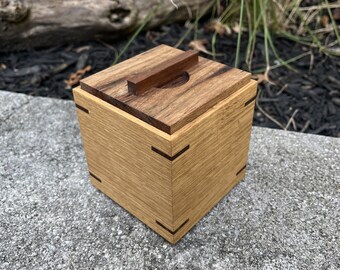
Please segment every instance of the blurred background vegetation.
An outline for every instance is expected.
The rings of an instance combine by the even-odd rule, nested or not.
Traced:
[[[146,1],[143,8],[143,1],[130,0],[119,4],[131,4],[130,8],[118,6],[109,17],[116,27],[108,25],[99,36],[99,29],[94,36],[89,24],[80,31],[78,26],[55,41],[51,36],[45,40],[53,40],[53,44],[40,48],[35,47],[0,53],[0,75],[3,79],[0,83],[0,89],[38,95],[69,99],[72,98],[71,89],[77,85],[80,79],[92,74],[160,44],[164,43],[184,50],[191,49],[198,50],[202,56],[239,68],[250,71],[259,84],[254,121],[254,125],[340,137],[340,1],[320,0],[228,0],[196,0],[188,2],[184,0],[168,0]],[[118,30],[118,23],[124,26],[122,32],[110,34],[107,29]],[[39,35],[39,44],[47,44]],[[99,8],[101,0],[91,8]],[[139,8],[136,12],[132,11],[134,7]],[[128,27],[124,24],[135,22]],[[42,0],[38,0],[42,3],[50,3]],[[78,36],[77,33],[88,34]],[[15,43],[22,43],[20,39]]]
[[[193,21],[187,21],[185,27],[188,29],[178,39],[174,47],[179,47],[188,36],[192,37],[191,47],[211,56],[216,60],[216,54],[221,52],[217,52],[216,45],[217,39],[226,38],[234,33],[237,33],[237,45],[234,66],[238,67],[241,60],[245,61],[248,70],[256,72],[263,71],[267,72],[271,69],[283,65],[293,70],[289,63],[294,62],[310,52],[304,53],[288,59],[282,59],[275,46],[272,36],[279,37],[283,37],[312,48],[317,48],[322,54],[333,56],[340,56],[340,38],[337,21],[340,21],[340,1],[329,2],[328,0],[323,1],[283,0],[242,0],[238,1],[234,0],[228,1],[215,0],[203,9],[199,10],[199,4]],[[264,60],[267,67],[260,69],[253,69],[252,62],[256,44],[259,39],[264,40]],[[131,43],[147,24],[152,16],[153,11],[151,11],[123,49],[118,55],[115,63],[119,61],[120,57]],[[211,40],[199,40],[202,25],[205,30],[213,33]],[[246,33],[247,45],[245,48],[241,43],[242,33]],[[205,49],[209,43],[211,51]],[[240,53],[243,53],[243,57],[240,61]],[[272,65],[273,62],[280,63]],[[203,21],[204,25],[199,24]],[[177,5],[172,1],[175,6]]]

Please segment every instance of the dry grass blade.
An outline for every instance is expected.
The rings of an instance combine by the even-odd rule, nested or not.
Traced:
[[[303,133],[306,131],[310,124],[310,120],[307,120],[305,124],[301,130],[300,132]]]
[[[216,19],[208,23],[205,27],[206,30],[209,31],[215,32],[220,36],[227,35],[231,35],[232,33],[232,32],[231,28],[227,25],[222,24],[220,20]]]
[[[296,115],[299,110],[297,108],[293,113],[288,122],[287,123],[287,124],[284,130],[288,130],[288,129],[291,123],[292,124],[293,122],[294,128],[296,131],[296,126],[294,120],[295,115]]]
[[[316,10],[320,10],[329,8],[333,9],[338,8],[340,8],[340,3],[332,4],[328,4],[328,5],[325,3],[321,3],[323,4],[313,6],[301,7],[299,7],[300,12],[301,11]]]
[[[192,49],[204,53],[208,55],[212,55],[214,54],[206,49],[206,45],[209,44],[208,40],[204,39],[200,39],[198,40],[194,40],[190,42],[188,46]]]
[[[259,98],[256,98],[256,106],[263,115],[265,116],[279,127],[282,129],[286,129],[284,128],[286,127],[277,120],[269,114],[260,106],[259,102]],[[261,89],[258,90],[258,95],[256,96],[260,97],[262,92],[261,93]]]
[[[273,85],[276,84],[270,80],[269,75],[269,70],[266,71],[266,72],[258,74],[253,74],[252,77],[253,79],[257,80],[258,84],[263,83],[269,83]]]

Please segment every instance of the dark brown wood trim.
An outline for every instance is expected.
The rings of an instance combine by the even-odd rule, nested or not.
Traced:
[[[245,102],[244,106],[247,106],[248,105],[255,100],[256,100],[257,95],[256,97],[256,95],[250,99],[249,100]]]
[[[85,108],[77,104],[75,104],[76,107],[81,110],[88,114],[89,114],[89,110],[88,110]]]
[[[98,177],[93,174],[94,173],[89,172],[90,175],[96,180],[101,183],[102,182]]]
[[[151,149],[153,151],[170,160],[171,161],[175,160],[175,159],[181,155],[186,151],[189,149],[190,145],[188,145],[185,147],[174,155],[175,156],[170,156],[158,149],[152,146]]]
[[[188,219],[184,221],[177,229],[173,231],[169,229],[162,224],[158,221],[156,219],[156,223],[164,229],[166,230],[173,235],[175,235],[186,223],[190,220]]]
[[[199,60],[198,55],[198,51],[189,50],[162,63],[149,70],[143,72],[137,75],[131,76],[127,79],[128,91],[131,95],[141,95],[149,89],[153,87],[158,87],[161,85],[174,79],[184,72],[188,69],[197,64]]]
[[[247,165],[244,165],[236,174],[236,176],[240,174],[243,170],[245,170]]]

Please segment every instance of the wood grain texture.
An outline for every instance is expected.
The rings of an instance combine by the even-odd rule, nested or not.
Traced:
[[[254,80],[217,104],[175,133],[170,135],[117,108],[79,88],[74,89],[74,96],[76,104],[89,111],[77,110],[80,126],[92,184],[111,198],[171,243],[175,243],[186,233],[233,187],[244,177],[248,150],[254,105],[254,101],[246,105],[244,104],[256,94],[256,84]],[[152,150],[152,146],[171,158],[184,149],[185,151],[172,160]]]
[[[81,88],[115,106],[131,114],[157,128],[169,134],[172,134],[205,112],[217,103],[231,95],[250,81],[250,74],[246,72],[200,57],[198,64],[187,70],[190,79],[185,84],[179,85],[166,85],[161,88],[154,87],[150,89],[144,94],[137,96],[129,94],[127,84],[128,77],[151,69],[182,54],[183,51],[164,45],[161,45],[142,54],[125,61],[87,78],[81,81]]]
[[[173,59],[163,62],[149,70],[127,78],[128,92],[133,95],[140,95],[144,93],[151,88],[155,87],[158,88],[165,85],[170,82],[181,76],[183,72],[184,72],[198,63],[198,52],[196,51],[190,50],[172,58]]]
[[[172,222],[172,194],[170,178],[171,173],[170,169],[171,161],[166,159],[151,150],[151,144],[166,153],[170,154],[170,139],[161,135],[159,131],[152,127],[145,129],[145,122],[131,121],[130,116],[126,113],[79,89],[74,89],[74,96],[76,103],[87,109],[90,113],[86,113],[81,110],[77,110],[84,147],[90,172],[100,179],[104,183],[111,183],[112,187],[115,191],[115,195],[114,200],[130,211],[133,211],[133,208],[146,215],[151,216],[153,220],[158,219],[167,226],[171,226]]]
[[[188,230],[193,226],[233,187],[244,177],[245,173],[244,167],[247,161],[254,106],[254,102],[244,107],[244,102],[254,96],[256,92],[256,82],[251,82],[229,98],[219,103],[213,108],[190,124],[183,128],[172,137],[172,151],[176,151],[186,144],[190,142],[190,149],[184,154],[172,162],[171,170],[172,174],[173,204],[173,223],[175,227],[189,217],[189,221],[185,228]],[[184,235],[183,231],[174,237],[174,241],[178,240]]]

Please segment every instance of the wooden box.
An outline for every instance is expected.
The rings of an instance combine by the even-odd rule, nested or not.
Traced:
[[[182,237],[220,200],[244,177],[245,173],[256,92],[256,82],[252,81],[249,73],[200,57],[196,51],[183,51],[168,46],[162,45],[157,47],[82,80],[80,86],[73,90],[90,176],[92,184],[171,243],[175,243]]]

